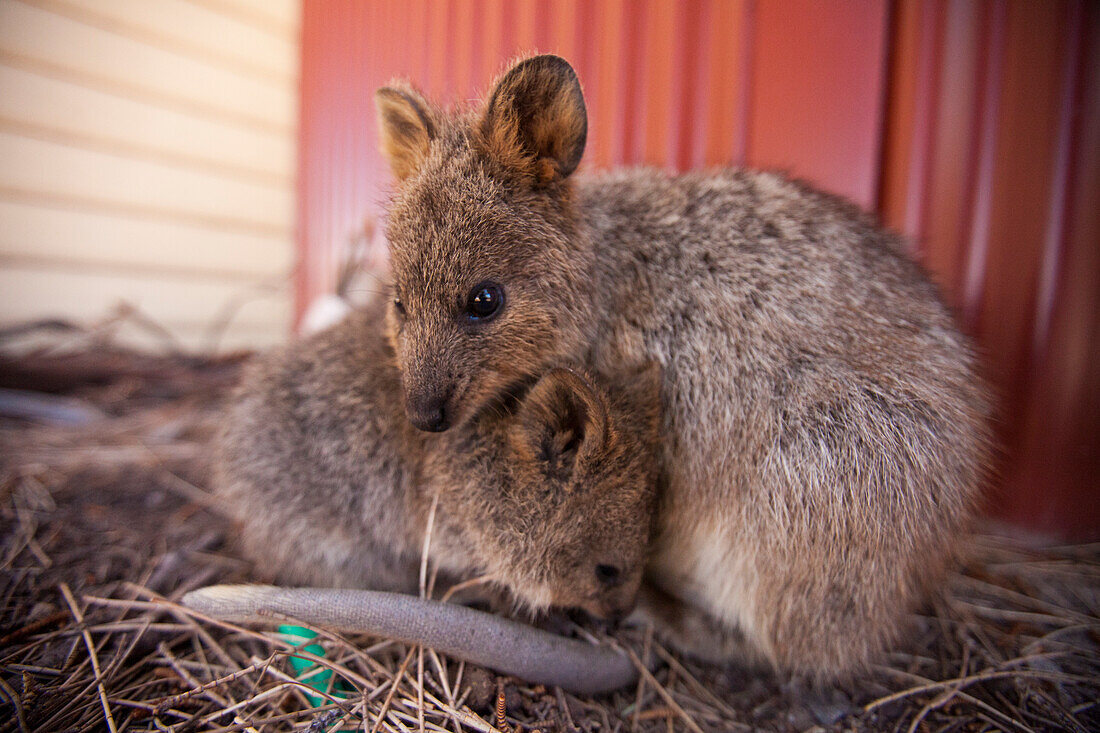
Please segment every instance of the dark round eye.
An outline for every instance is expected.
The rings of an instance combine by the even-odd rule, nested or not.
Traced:
[[[606,564],[598,564],[595,569],[595,573],[598,581],[605,586],[614,586],[620,582],[620,571],[618,567]]]
[[[484,321],[492,318],[499,312],[504,302],[503,290],[499,285],[489,282],[485,282],[473,287],[467,300],[466,311],[469,318],[475,321]]]
[[[393,305],[396,310],[401,316],[405,316],[406,314],[405,306],[399,297],[394,297],[393,301]]]

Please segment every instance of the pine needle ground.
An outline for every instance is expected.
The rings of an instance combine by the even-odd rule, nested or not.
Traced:
[[[28,390],[41,399],[33,419],[0,418],[0,730],[341,731],[490,731],[508,727],[517,731],[691,731],[790,730],[983,731],[1100,730],[1100,545],[1054,546],[1022,541],[991,529],[974,537],[936,600],[915,619],[913,636],[874,670],[842,687],[814,691],[796,681],[697,663],[666,649],[648,628],[622,628],[609,633],[560,622],[579,635],[609,634],[638,660],[655,660],[634,689],[588,699],[511,679],[420,649],[366,637],[320,632],[321,657],[267,629],[245,628],[196,616],[176,604],[185,591],[211,583],[252,581],[250,565],[234,550],[232,529],[210,492],[210,446],[224,398],[244,358],[140,355],[102,343],[75,349],[38,351],[0,360],[0,386]],[[312,671],[298,677],[289,661],[294,656],[317,663]]]

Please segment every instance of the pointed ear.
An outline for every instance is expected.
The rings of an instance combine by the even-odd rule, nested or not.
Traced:
[[[391,86],[378,89],[375,93],[375,102],[380,138],[381,151],[388,161],[397,180],[404,180],[415,173],[419,168],[427,154],[430,142],[435,137],[436,131],[430,106],[421,95],[410,87],[400,86]]]
[[[500,78],[489,97],[480,127],[480,141],[488,154],[507,169],[543,183],[564,179],[577,168],[585,147],[587,132],[586,108],[579,81],[572,67],[562,58],[551,55],[541,55],[519,62]]]
[[[606,444],[610,431],[608,405],[605,397],[580,375],[566,369],[555,369],[546,373],[527,394],[518,408],[516,429],[511,433],[512,445],[522,459],[535,465],[552,480],[565,482],[572,476],[578,462]]]

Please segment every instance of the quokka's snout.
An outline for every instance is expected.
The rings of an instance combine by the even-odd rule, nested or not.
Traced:
[[[416,391],[405,390],[405,412],[410,422],[418,429],[429,432],[442,432],[451,427],[454,409],[451,403],[454,393],[453,385],[436,385],[429,383]]]

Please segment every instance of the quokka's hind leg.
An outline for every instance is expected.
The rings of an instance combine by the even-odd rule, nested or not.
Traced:
[[[771,664],[755,645],[738,629],[728,626],[705,612],[657,588],[647,582],[642,588],[636,609],[627,621],[632,623],[651,624],[658,639],[680,652],[699,660],[714,664],[734,664],[749,670],[763,670],[772,668]]]
[[[345,529],[298,516],[292,516],[288,511],[279,522],[255,521],[242,522],[238,536],[232,539],[233,546],[254,563],[257,576],[262,579],[292,586],[338,587],[410,593],[415,593],[418,587],[419,559],[410,554],[395,552],[391,549],[355,536]],[[312,534],[312,538],[307,543],[299,540]]]

